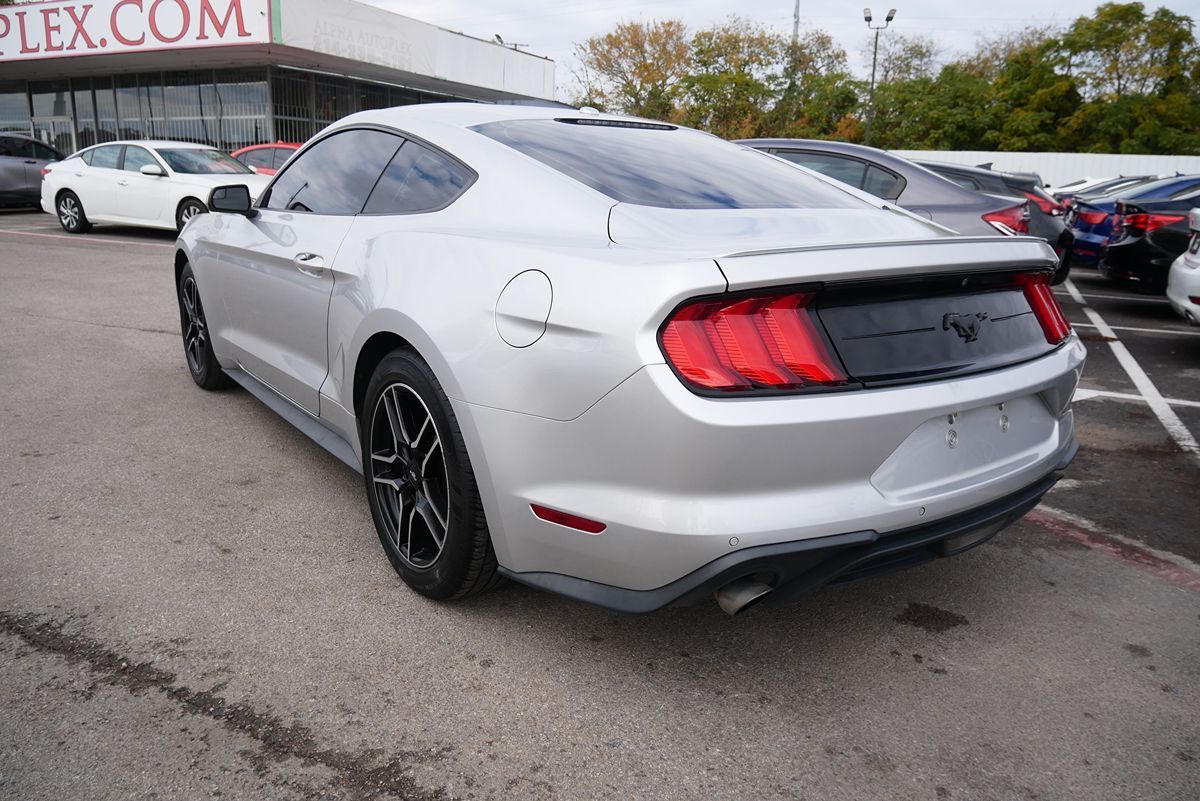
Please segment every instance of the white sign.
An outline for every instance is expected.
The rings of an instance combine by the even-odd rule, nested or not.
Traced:
[[[13,61],[81,55],[220,46],[220,45],[271,42],[270,0],[96,0],[89,2],[79,0],[51,1],[0,7],[0,61]]]

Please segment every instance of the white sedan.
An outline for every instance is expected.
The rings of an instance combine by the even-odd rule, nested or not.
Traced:
[[[180,231],[192,217],[207,211],[206,201],[213,187],[235,183],[245,184],[254,198],[265,188],[270,178],[256,174],[225,153],[205,145],[168,141],[119,141],[90,147],[44,169],[41,196],[42,210],[57,216],[64,230],[70,233],[85,233],[96,223],[111,223]]]
[[[1193,325],[1200,325],[1200,208],[1192,208],[1189,214],[1190,237],[1187,249],[1172,265],[1168,279],[1167,296],[1173,309]]]

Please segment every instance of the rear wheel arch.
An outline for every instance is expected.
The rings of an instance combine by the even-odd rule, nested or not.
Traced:
[[[418,356],[422,356],[410,342],[394,332],[388,331],[381,331],[373,334],[365,341],[357,356],[353,377],[353,410],[356,418],[361,420],[363,403],[368,386],[377,366],[388,354],[398,349],[408,350]]]
[[[175,284],[178,291],[180,285],[183,269],[190,263],[186,253],[181,249],[176,251],[174,259],[174,268]]]

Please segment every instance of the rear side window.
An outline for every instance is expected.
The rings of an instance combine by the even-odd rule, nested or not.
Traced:
[[[87,150],[83,152],[79,156],[86,164],[91,165],[92,163],[93,156],[95,152],[94,150]]]
[[[34,158],[42,160],[59,160],[63,158],[62,154],[50,147],[39,142],[33,142]]]
[[[868,165],[862,187],[863,190],[877,197],[888,200],[894,200],[898,198],[906,182],[900,176],[876,166]]]
[[[330,215],[357,214],[361,212],[369,194],[385,168],[396,153],[403,141],[400,137],[377,130],[355,129],[335,133],[316,143],[290,163],[273,184],[265,204],[265,208]]]
[[[273,164],[271,166],[276,169],[281,168],[296,151],[296,149],[288,148],[275,148],[274,153]]]
[[[102,146],[91,151],[93,155],[90,163],[91,167],[108,168],[116,169],[122,146],[118,145],[112,145],[110,146]]]
[[[475,176],[465,167],[441,154],[410,140],[405,142],[384,171],[363,209],[365,213],[411,213],[437,210],[446,207],[465,190]]]
[[[620,202],[677,209],[764,208],[861,208],[861,201],[748,148],[726,142],[706,134],[667,125],[597,119],[570,119],[500,121],[475,126],[473,130],[512,148]]]
[[[31,140],[13,137],[4,139],[3,155],[25,158],[35,158],[34,142]]]
[[[801,151],[779,151],[777,155],[787,160],[857,188],[861,186],[867,165],[863,162],[830,154]]]

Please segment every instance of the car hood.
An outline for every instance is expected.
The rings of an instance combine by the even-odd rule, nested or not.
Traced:
[[[628,246],[691,252],[712,256],[749,251],[823,247],[843,244],[919,240],[954,236],[953,231],[903,211],[871,208],[805,209],[707,209],[695,210],[673,209],[618,203],[609,212],[609,236],[614,243]]]
[[[272,177],[253,173],[224,173],[222,174],[176,174],[175,179],[182,183],[197,187],[212,188],[229,185],[246,185],[252,196],[257,198],[270,182]]]

